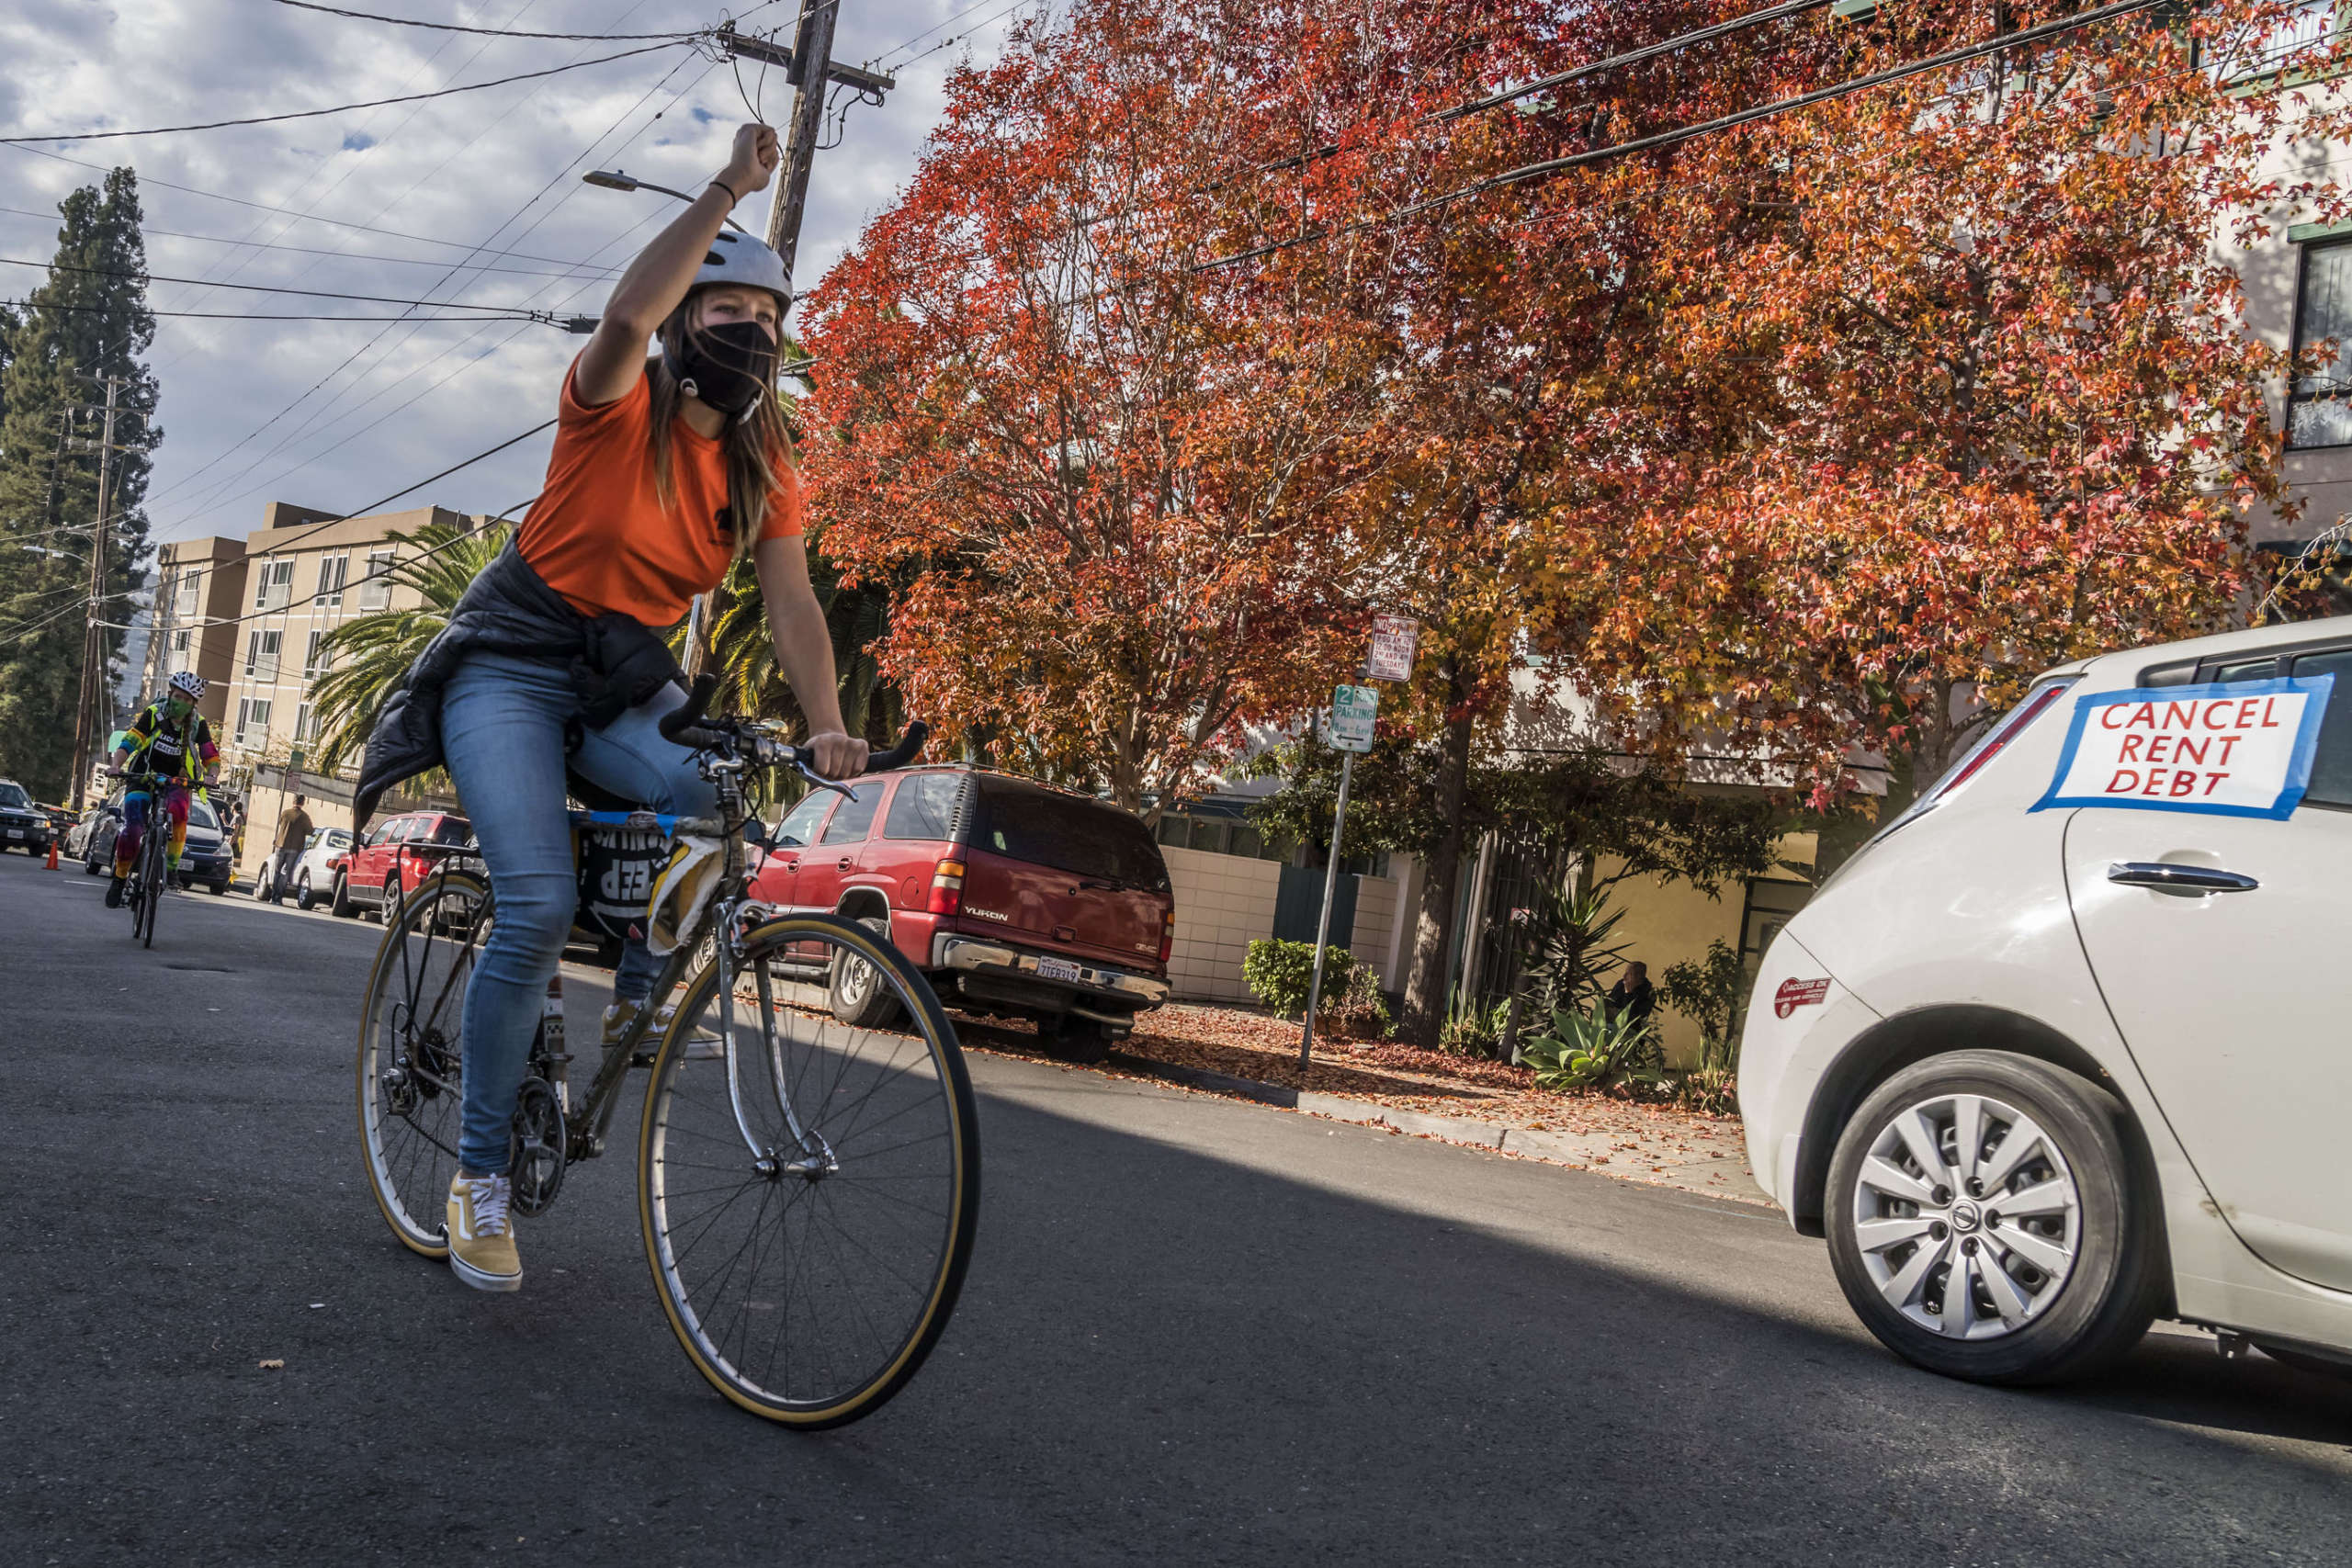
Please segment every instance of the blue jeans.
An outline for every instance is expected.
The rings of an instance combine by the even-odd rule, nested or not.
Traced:
[[[547,990],[572,924],[578,897],[572,840],[567,816],[565,729],[580,710],[566,670],[502,655],[476,654],[464,660],[443,691],[442,732],[445,756],[489,871],[497,912],[464,1000],[460,1166],[469,1175],[494,1174],[508,1168],[510,1123]],[[673,684],[599,730],[587,730],[569,766],[601,788],[662,812],[708,817],[716,812],[714,791],[694,765],[691,751],[661,738],[657,720],[685,700]],[[619,998],[644,1000],[661,966],[639,939],[626,943],[613,988]]]

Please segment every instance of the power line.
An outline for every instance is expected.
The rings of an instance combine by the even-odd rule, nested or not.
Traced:
[[[96,131],[0,138],[0,145],[28,145],[34,142],[82,141],[188,132],[282,122],[452,96],[556,74],[680,46],[687,40],[678,39],[490,81],[323,108],[202,123],[130,130]]]
[[[315,298],[415,306],[453,306],[471,310],[523,311],[522,307],[508,307],[307,289],[288,287],[217,282],[160,275],[0,257],[0,264],[150,283],[198,284],[205,288],[287,294]]]
[[[418,243],[472,252],[480,251],[480,244],[441,239],[322,216],[187,186],[141,174],[141,186],[167,189],[299,220]],[[0,141],[0,145],[12,146],[17,151],[104,174],[112,173],[110,166],[71,157],[17,141]],[[565,266],[576,265],[564,258],[550,258],[513,251],[497,253],[501,255]],[[248,245],[254,242],[223,242]]]
[[[430,258],[407,258],[370,253],[355,253],[162,229],[143,224],[141,231],[145,237],[166,237],[263,251],[274,251],[345,259],[373,264],[445,266],[446,262]],[[569,270],[475,265],[470,270],[523,276],[571,279],[591,271],[610,275],[618,271],[619,267],[581,263],[561,264]],[[0,214],[17,215],[53,221],[57,214],[0,205]],[[457,245],[461,243],[432,241],[427,243]]]
[[[1442,122],[1481,112],[1537,93],[1759,26],[1828,7],[1835,0],[1790,0],[1781,4],[1573,68],[1430,116],[1430,122]]]
[[[534,312],[519,312],[514,308],[455,304],[446,308],[486,313],[419,317],[406,313],[391,316],[267,313],[223,311],[145,310],[148,315],[162,318],[246,321],[392,322],[406,321],[438,322],[520,321],[556,325],[554,319]],[[60,310],[74,313],[115,314],[110,309],[22,299],[0,300],[0,306],[27,310]]]
[[[275,0],[278,4],[341,17],[435,30],[506,38],[577,41],[634,41],[649,39],[682,40],[703,36],[708,29],[657,33],[613,34],[542,32],[472,26],[392,17],[314,4],[312,0]]]
[[[2112,4],[1844,82],[1735,112],[1702,122],[1521,166],[1338,228],[1318,230],[1201,263],[1188,270],[1204,273],[1300,246],[1405,220],[1514,185],[1616,157],[1669,147],[1712,133],[1861,92],[2102,22],[2156,8],[2173,0],[2118,0]]]

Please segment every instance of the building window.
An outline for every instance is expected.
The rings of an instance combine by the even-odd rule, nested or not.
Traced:
[[[172,647],[174,653],[177,655],[185,655],[189,651],[191,645],[191,631],[186,627],[174,632]]]
[[[276,681],[278,671],[278,661],[282,642],[282,632],[276,630],[249,632],[244,673],[248,678],[265,681]]]
[[[368,611],[379,611],[388,608],[390,592],[390,577],[395,558],[393,549],[370,550],[367,558],[368,574],[359,590],[358,607]]]
[[[194,617],[199,611],[200,590],[203,574],[199,569],[187,569],[179,573],[175,581],[175,597],[174,614],[180,617]]]
[[[2294,383],[2289,400],[2287,437],[2290,448],[2310,448],[2352,445],[2352,404],[2345,400],[2352,391],[2352,236],[2344,240],[2303,244],[2301,249],[2294,341],[2297,351],[2334,340],[2335,346],[2328,363]]]
[[[314,629],[309,632],[303,664],[303,675],[306,680],[315,677],[321,671],[321,646],[324,635],[322,631]]]
[[[305,702],[299,705],[295,723],[293,739],[298,743],[307,742],[314,739],[316,732],[316,719],[311,704]]]
[[[256,596],[254,608],[257,611],[266,611],[285,608],[288,602],[294,564],[291,559],[264,561],[256,577]]]
[[[338,554],[320,558],[317,588],[317,602],[330,607],[342,605],[349,562],[348,554]]]
[[[239,745],[259,746],[266,741],[273,703],[268,699],[243,698],[239,700],[232,739]]]

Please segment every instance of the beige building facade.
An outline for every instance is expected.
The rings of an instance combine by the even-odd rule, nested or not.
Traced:
[[[191,670],[209,683],[199,708],[219,734],[226,716],[236,628],[232,623],[243,592],[243,541],[221,536],[168,542],[158,551],[158,580],[141,700],[153,700],[171,675]]]

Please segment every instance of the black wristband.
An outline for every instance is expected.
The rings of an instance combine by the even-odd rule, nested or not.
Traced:
[[[709,186],[714,186],[725,191],[730,197],[730,206],[740,205],[741,197],[722,180],[714,177],[707,182]]]

